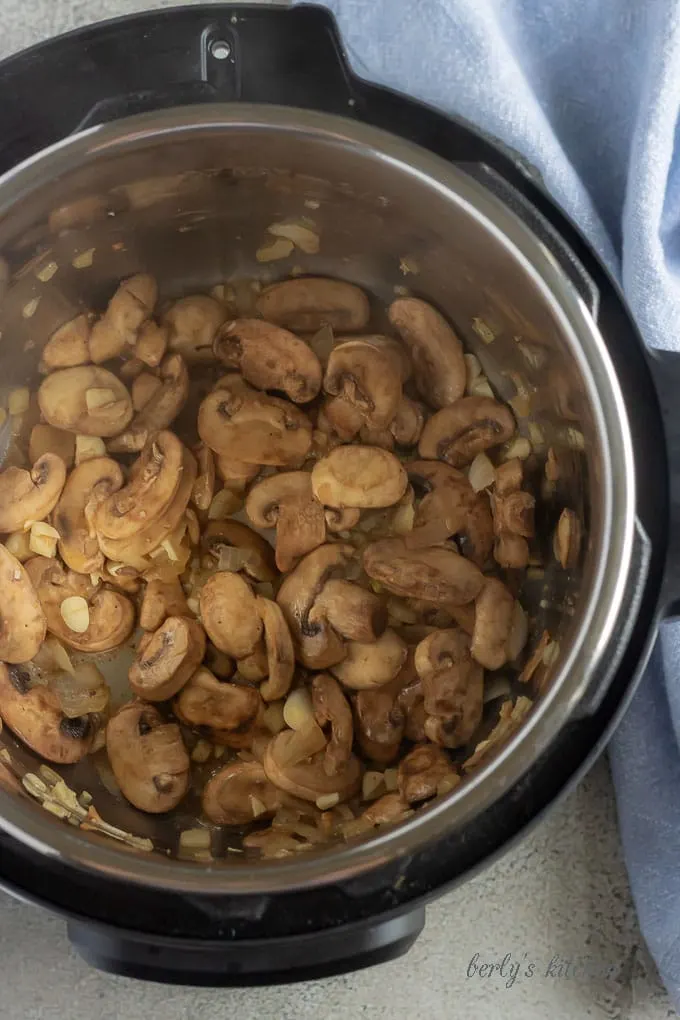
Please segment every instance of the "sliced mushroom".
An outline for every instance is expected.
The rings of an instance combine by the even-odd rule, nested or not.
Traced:
[[[157,286],[154,278],[146,274],[137,274],[122,282],[111,299],[105,313],[92,328],[89,339],[89,348],[91,360],[96,363],[104,362],[118,356],[128,347],[133,349],[140,327],[151,315],[157,299]]]
[[[494,523],[499,537],[502,533],[519,535],[527,539],[534,536],[534,519],[535,499],[529,492],[518,490],[501,496],[495,496],[493,502]]]
[[[7,549],[4,545],[0,544],[0,660],[13,664],[29,661],[36,655],[46,635],[46,617],[30,577],[24,567]]]
[[[266,701],[273,701],[284,697],[289,691],[293,678],[295,667],[295,654],[291,635],[281,608],[275,601],[258,596],[255,601],[263,626],[265,647],[267,659],[267,681],[260,686],[260,695]]]
[[[226,311],[221,303],[210,297],[203,295],[196,295],[183,298],[174,303],[163,316],[163,323],[169,327],[169,349],[181,355],[189,363],[214,360],[213,345],[218,329],[226,319]]]
[[[369,302],[364,292],[357,287],[344,281],[318,277],[300,277],[271,285],[262,292],[256,306],[258,314],[268,321],[297,332],[314,333],[325,325],[331,326],[335,332],[357,332],[367,325],[370,314]]]
[[[440,793],[450,791],[461,781],[447,754],[440,748],[431,744],[414,747],[400,762],[398,770],[398,786],[401,797],[409,804],[415,804],[431,798]]]
[[[365,756],[380,764],[387,765],[397,757],[405,733],[408,716],[414,702],[419,698],[421,702],[420,679],[415,671],[412,653],[410,649],[405,663],[394,679],[378,687],[361,689],[356,695],[354,701],[357,739]]]
[[[404,395],[401,399],[395,415],[389,427],[394,440],[399,446],[410,447],[417,445],[421,436],[425,421],[425,414],[423,406],[416,401]]]
[[[113,452],[136,452],[141,450],[153,434],[168,427],[175,419],[185,404],[189,393],[189,375],[183,358],[176,354],[169,354],[160,365],[160,385],[134,417],[128,429],[108,443],[108,449]]]
[[[178,578],[164,580],[160,578],[148,578],[141,603],[139,615],[139,624],[145,631],[156,631],[169,616],[181,617],[190,615],[182,585]]]
[[[422,682],[425,712],[428,717],[425,721],[425,733],[433,741],[449,748],[461,746],[468,742],[481,722],[483,706],[483,669],[471,658],[469,638],[461,629],[437,630],[419,643],[415,652],[415,665]]]
[[[325,392],[336,397],[340,396],[358,412],[361,422],[369,429],[380,430],[388,427],[396,415],[402,396],[401,365],[398,359],[390,355],[390,351],[359,339],[343,343],[335,347],[330,355],[323,382]]]
[[[531,494],[521,489],[523,477],[523,465],[519,459],[514,458],[497,467],[495,485],[491,501],[495,534],[494,557],[501,566],[507,568],[525,568],[529,559],[529,547],[527,539],[534,536],[534,519],[535,499]]]
[[[360,410],[343,396],[325,397],[317,416],[317,429],[327,436],[332,445],[337,445],[342,442],[349,442],[360,433],[363,423],[363,418]]]
[[[53,510],[62,492],[66,479],[66,468],[62,459],[54,454],[46,453],[36,461],[30,471],[17,467],[9,467],[0,473],[0,531],[6,533],[21,530],[30,522],[41,521]]]
[[[133,414],[131,398],[123,383],[111,372],[98,366],[89,365],[63,369],[53,372],[44,379],[38,391],[38,401],[43,417],[49,424],[67,431],[89,436],[112,437],[123,431],[131,421]]]
[[[262,636],[262,623],[258,610],[257,600],[250,587],[239,574],[228,572],[217,572],[208,580],[200,591],[200,613],[207,635],[217,648],[236,659],[243,659],[251,654]]]
[[[117,462],[107,457],[96,457],[80,463],[70,474],[53,514],[53,523],[60,535],[59,554],[70,569],[83,574],[99,573],[104,565],[104,558],[97,541],[93,518],[98,504],[123,486],[123,471]]]
[[[209,522],[202,531],[201,540],[202,549],[207,553],[211,553],[219,562],[222,549],[232,548],[240,550],[243,554],[241,564],[237,569],[236,564],[228,568],[237,572],[241,571],[255,582],[272,582],[278,577],[273,549],[264,538],[247,525],[235,520],[227,519]]]
[[[177,694],[197,669],[205,654],[205,633],[199,623],[186,617],[168,616],[155,632],[148,633],[140,640],[136,659],[129,670],[128,677],[131,689],[138,696],[152,702],[166,700]]]
[[[193,674],[175,699],[174,706],[175,713],[180,720],[214,736],[216,732],[223,733],[238,733],[248,729],[257,720],[262,708],[262,701],[258,689],[240,684],[225,682],[219,679],[207,668],[201,667]]]
[[[35,557],[27,561],[25,567],[36,591],[47,621],[47,629],[64,643],[82,652],[106,652],[118,647],[130,636],[134,626],[135,613],[132,603],[123,595],[92,583],[89,577],[65,570],[57,560]],[[67,600],[78,599],[75,604]]]
[[[232,762],[217,772],[205,785],[202,796],[203,811],[210,820],[219,825],[234,825],[243,826],[256,820],[262,820],[272,817],[284,801],[284,794],[268,780],[263,766],[258,762]]]
[[[140,810],[151,813],[164,813],[176,807],[185,795],[189,785],[190,761],[178,725],[165,722],[155,707],[139,701],[133,701],[123,706],[108,723],[106,734],[107,753],[116,780],[125,798]]]
[[[216,455],[216,463],[217,473],[224,484],[224,488],[237,494],[243,493],[248,485],[258,474],[260,470],[260,464],[250,464],[235,460],[232,455]]]
[[[277,473],[264,479],[251,488],[245,503],[246,513],[255,526],[261,528],[276,528],[276,564],[280,571],[286,572],[292,568],[299,558],[324,543],[326,536],[326,526],[324,509],[313,494],[310,473],[302,471]]]
[[[142,324],[138,334],[134,350],[134,356],[150,368],[156,368],[161,364],[167,348],[169,335],[169,328],[165,325],[159,325],[151,319]]]
[[[331,667],[334,674],[348,688],[356,690],[378,687],[392,680],[399,672],[407,658],[407,647],[393,630],[387,629],[378,639],[369,643],[354,641],[347,642],[346,657],[340,662]]]
[[[475,601],[475,622],[472,638],[472,657],[487,669],[493,670],[501,668],[509,659],[508,645],[512,628],[515,608],[515,599],[502,582],[494,578],[488,578]]]
[[[363,554],[363,563],[365,571],[372,579],[382,584],[394,594],[422,599],[439,604],[465,605],[476,597],[484,582],[484,575],[472,562],[448,548],[409,549],[402,538],[380,540],[365,547]]]
[[[315,720],[322,729],[330,724],[331,734],[324,752],[323,766],[327,775],[334,776],[345,768],[351,756],[353,740],[353,724],[351,708],[340,686],[334,678],[325,672],[314,676],[312,683],[312,701]]]
[[[494,538],[494,529],[490,503],[485,492],[476,493],[463,473],[439,461],[414,461],[408,465],[408,477],[416,493],[424,489],[426,494],[417,505],[412,532],[407,537],[406,544],[412,547],[420,545],[436,545],[456,534],[464,539],[463,552],[479,566],[483,566],[491,554]]]
[[[258,319],[236,319],[224,324],[218,332],[214,346],[215,355],[227,365],[240,371],[244,379],[259,389],[283,391],[289,399],[297,403],[306,403],[313,399],[320,391],[322,374],[321,365],[316,355],[308,345],[286,329]]]
[[[162,387],[162,383],[159,377],[155,374],[147,372],[142,372],[134,378],[130,390],[133,407],[136,413],[141,411],[158,392]]]
[[[286,730],[271,739],[266,749],[263,764],[268,779],[281,790],[306,801],[315,802],[322,797],[337,795],[339,803],[349,799],[359,790],[361,783],[361,766],[359,760],[352,754],[334,775],[328,775],[325,769],[326,756],[324,751],[320,751],[306,759],[291,763],[289,745],[294,744],[298,735],[296,731]]]
[[[319,592],[309,615],[310,623],[324,619],[340,634],[350,641],[369,643],[374,642],[385,632],[388,616],[386,607],[374,593],[346,580],[332,578],[327,580]]]
[[[451,406],[445,407],[432,416],[424,426],[419,445],[419,452],[422,458],[443,460],[454,467],[461,467],[470,463],[476,455],[500,444],[511,438],[515,431],[516,423],[511,411],[504,405],[489,397],[463,397]]]
[[[41,368],[46,371],[77,366],[88,363],[90,359],[88,342],[90,334],[90,320],[88,314],[81,314],[60,326],[49,338],[43,350],[41,360]]]
[[[344,531],[351,531],[358,523],[362,514],[358,508],[325,508],[325,514],[326,526],[328,530],[334,533],[341,533]]]
[[[236,450],[241,461],[251,464],[283,466],[293,465],[304,460],[311,446],[312,436],[312,423],[303,412],[290,402],[253,390],[249,392],[235,387],[231,389],[220,389],[208,394],[199,407],[197,424],[200,439],[219,455],[232,457]]]
[[[320,503],[330,507],[381,508],[393,505],[403,496],[408,484],[406,472],[398,459],[388,451],[375,447],[347,445],[337,447],[315,464],[311,474],[313,492]]]
[[[90,751],[95,733],[95,727],[88,716],[71,719],[63,714],[58,697],[48,686],[30,686],[29,674],[15,665],[8,666],[0,661],[0,716],[4,722],[22,741],[42,758],[60,764],[72,764],[82,759]]]
[[[192,490],[192,501],[198,510],[207,511],[211,504],[214,496],[216,480],[215,458],[213,453],[205,444],[200,444],[195,451],[198,468],[197,478]]]
[[[451,405],[464,395],[466,379],[466,369],[461,341],[440,313],[429,304],[417,298],[403,298],[393,301],[388,312],[389,318],[411,353],[416,384],[421,395],[432,407],[441,408]]]
[[[55,454],[63,460],[67,470],[74,465],[76,442],[76,435],[45,424],[36,424],[31,431],[29,442],[28,453],[30,463],[34,463],[47,453]]]

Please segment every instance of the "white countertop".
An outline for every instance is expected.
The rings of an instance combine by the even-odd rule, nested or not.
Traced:
[[[269,989],[228,990],[176,989],[101,975],[85,965],[68,946],[63,921],[0,894],[0,1019],[5,1020],[180,1020],[313,1020],[370,1015],[371,1020],[496,1020],[583,1020],[588,1017],[616,1020],[663,1020],[674,1015],[642,942],[631,901],[615,823],[613,794],[606,766],[602,761],[584,782],[526,838],[486,871],[429,907],[426,930],[407,957],[377,968],[316,983]],[[1,0],[0,58],[42,39],[89,22],[151,8],[173,6],[173,2],[144,3],[133,0]]]

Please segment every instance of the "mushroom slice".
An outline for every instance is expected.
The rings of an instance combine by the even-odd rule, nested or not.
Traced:
[[[407,647],[393,630],[387,628],[380,638],[370,643],[351,641],[347,644],[346,657],[339,663],[332,666],[332,672],[347,687],[356,690],[378,687],[392,680],[398,674],[407,658]]]
[[[425,733],[437,743],[450,748],[461,746],[468,742],[481,722],[483,706],[483,670],[471,657],[468,637],[462,630],[453,629],[437,631],[423,640],[416,649],[415,656],[416,669],[421,677],[425,711],[428,717],[425,721]]]
[[[178,693],[200,664],[205,653],[205,633],[199,623],[186,617],[169,616],[155,632],[146,634],[139,642],[137,658],[130,668],[128,676],[132,692],[149,701],[163,701]]]
[[[189,615],[189,610],[179,577],[166,580],[158,578],[148,578],[139,611],[139,625],[146,631],[156,631],[169,616],[182,617]]]
[[[29,674],[15,665],[8,666],[0,661],[0,716],[4,722],[22,741],[42,758],[60,764],[72,764],[82,759],[90,751],[96,730],[88,716],[71,719],[63,715],[57,695],[50,688],[41,685],[31,687]]]
[[[196,295],[183,298],[174,303],[163,316],[163,323],[169,327],[169,350],[179,354],[190,363],[214,360],[213,345],[218,329],[226,319],[226,312],[222,304],[214,299],[204,295]]]
[[[209,522],[202,531],[201,546],[206,553],[210,553],[219,560],[222,550],[233,548],[244,554],[239,569],[256,582],[273,582],[278,576],[274,560],[274,551],[267,541],[260,535],[247,525],[235,520],[228,519]],[[236,566],[228,568],[237,571]]]
[[[11,664],[30,661],[38,652],[46,634],[46,617],[30,577],[23,565],[9,552],[5,546],[0,544],[0,659]]]
[[[401,797],[409,804],[415,804],[431,798],[441,792],[447,792],[454,788],[461,781],[447,754],[440,748],[431,744],[425,744],[414,748],[400,762],[398,770],[398,786]]]
[[[147,320],[140,328],[134,350],[134,357],[153,369],[157,368],[163,359],[167,348],[169,331],[167,325],[160,325],[152,320]]]
[[[390,431],[398,446],[410,447],[417,445],[422,433],[425,421],[425,412],[422,404],[406,396],[402,396],[395,415],[389,426]]]
[[[412,685],[421,683],[413,667],[413,654],[409,653],[404,665],[394,679],[379,687],[362,689],[356,695],[354,702],[357,738],[362,751],[366,757],[381,764],[388,764],[397,757],[405,731],[408,709],[410,705],[408,694],[404,694]]]
[[[317,415],[317,428],[337,445],[341,442],[350,442],[362,429],[363,417],[359,409],[343,396],[326,397]]]
[[[388,615],[386,607],[375,594],[351,582],[340,579],[328,579],[316,598],[309,615],[310,623],[325,618],[336,631],[348,640],[367,643],[374,642],[384,633],[387,625]]]
[[[95,525],[98,533],[113,540],[122,540],[132,538],[160,516],[169,507],[178,491],[182,472],[185,449],[179,439],[170,431],[162,431],[149,440],[131,469],[128,484],[98,505],[95,516]]]
[[[244,318],[226,322],[218,332],[214,345],[214,351],[217,357],[227,365],[240,371],[244,379],[259,389],[283,391],[289,399],[297,403],[305,403],[315,398],[321,387],[322,370],[317,356],[305,342],[287,330],[262,320]]]
[[[128,347],[133,348],[139,329],[152,313],[157,299],[157,286],[154,278],[146,274],[137,274],[122,282],[111,299],[104,314],[92,328],[89,340],[89,348],[91,360],[96,363],[104,362],[118,356]]]
[[[217,473],[224,484],[225,489],[235,493],[244,493],[248,483],[256,477],[260,470],[260,464],[249,464],[235,460],[229,455],[216,455],[216,463]]]
[[[74,463],[76,447],[76,435],[45,424],[36,424],[31,431],[29,442],[28,453],[30,463],[34,463],[47,453],[55,454],[63,460],[67,469],[71,468]]]
[[[454,405],[446,407],[434,414],[424,426],[419,445],[419,454],[424,458],[443,460],[454,467],[461,467],[470,463],[476,455],[508,440],[515,433],[516,423],[511,411],[504,405],[489,397],[472,397],[462,397]]]
[[[252,653],[262,634],[262,622],[258,611],[257,600],[250,587],[239,574],[228,572],[217,572],[208,580],[200,591],[200,613],[207,635],[215,646],[235,659],[244,659]]]
[[[398,459],[390,452],[377,447],[347,445],[337,447],[316,463],[311,474],[313,492],[320,503],[331,507],[382,508],[394,505],[405,493],[408,482],[406,472]]]
[[[198,467],[197,477],[192,490],[192,501],[198,510],[208,511],[214,497],[216,480],[215,458],[212,451],[202,443],[194,450]]]
[[[493,670],[501,668],[509,659],[508,646],[515,613],[515,599],[505,585],[498,579],[488,578],[475,601],[475,619],[471,649],[473,658],[487,669]]]
[[[110,442],[107,448],[113,452],[136,452],[141,450],[153,434],[168,427],[175,419],[185,404],[189,393],[189,377],[186,365],[182,357],[176,354],[169,354],[160,365],[160,385],[133,419],[129,428]]]
[[[220,456],[233,456],[235,450],[243,462],[250,464],[287,466],[303,461],[312,445],[312,423],[303,412],[290,402],[253,391],[245,393],[237,389],[220,389],[208,394],[199,407],[197,426],[200,439]]]
[[[115,777],[125,798],[140,810],[155,814],[170,811],[182,800],[189,786],[190,762],[178,725],[165,722],[154,706],[135,700],[123,706],[109,721],[106,732],[106,750]]]
[[[131,395],[134,411],[139,412],[143,408],[162,387],[162,383],[160,379],[157,375],[146,372],[143,372],[134,378],[131,388]]]
[[[262,709],[262,702],[259,692],[253,687],[223,681],[219,679],[207,668],[201,666],[190,678],[178,695],[174,703],[175,713],[180,720],[191,726],[212,731],[216,730],[228,732],[244,731],[255,722]]]
[[[334,348],[330,355],[323,382],[325,392],[333,396],[341,396],[357,410],[364,425],[370,429],[379,430],[387,428],[395,417],[402,397],[401,365],[398,359],[390,356],[389,351],[359,339],[342,343]]]
[[[405,543],[413,548],[424,545],[436,545],[454,535],[465,537],[463,552],[479,566],[483,566],[491,554],[494,540],[494,528],[489,500],[485,493],[476,493],[464,473],[438,461],[414,461],[408,465],[408,478],[416,492],[425,488],[425,495],[420,501],[416,511],[413,528]],[[432,541],[427,540],[429,536],[435,536]]]
[[[49,338],[43,350],[41,360],[41,368],[48,372],[57,369],[77,366],[88,363],[90,359],[88,341],[90,333],[90,320],[88,314],[81,314],[60,326]]]
[[[409,549],[402,538],[380,540],[365,547],[363,554],[363,563],[366,573],[374,580],[382,584],[394,594],[421,599],[439,604],[464,605],[476,598],[484,583],[484,576],[474,564],[457,553],[447,548]]]
[[[359,522],[361,515],[359,508],[325,508],[325,514],[326,526],[328,530],[334,533],[340,533],[344,531],[351,531]]]
[[[310,473],[303,471],[277,473],[264,479],[252,487],[246,499],[245,510],[252,523],[258,528],[276,528],[276,564],[280,571],[286,572],[292,568],[299,558],[325,542],[326,528],[324,509],[313,494]]]
[[[323,768],[327,775],[334,776],[346,766],[351,756],[353,740],[353,724],[351,708],[340,686],[334,678],[327,673],[315,675],[312,682],[312,702],[315,720],[322,729],[330,724],[331,735],[324,752]]]
[[[106,457],[97,457],[82,462],[69,475],[60,498],[53,512],[53,523],[60,535],[59,554],[70,569],[83,574],[99,573],[104,565],[104,557],[99,548],[93,522],[94,511],[99,503],[121,488],[124,479],[122,469],[116,461]]]
[[[257,313],[268,321],[297,332],[313,333],[328,324],[336,332],[357,332],[367,325],[370,314],[368,298],[360,288],[343,281],[319,277],[299,277],[270,285],[261,293],[256,305]]]
[[[265,750],[263,765],[268,779],[281,790],[308,802],[316,802],[319,798],[337,795],[338,803],[349,799],[357,793],[361,785],[361,766],[359,760],[352,754],[333,776],[328,774],[325,769],[326,757],[325,751],[321,751],[304,760],[290,763],[289,745],[295,744],[298,732],[286,729],[272,739]]]
[[[267,671],[268,679],[260,686],[260,695],[266,701],[273,701],[284,697],[289,691],[293,678],[295,667],[295,656],[291,634],[280,606],[274,601],[258,596],[256,600],[257,609],[262,621],[267,659]]]
[[[298,660],[309,669],[325,669],[344,659],[345,649],[343,640],[332,628],[324,615],[314,615],[313,608],[316,600],[332,573],[346,566],[354,556],[354,549],[351,545],[338,543],[320,546],[303,558],[300,562],[285,578],[276,597],[292,633]]]
[[[388,311],[389,319],[410,351],[413,362],[415,381],[421,396],[433,407],[442,408],[451,405],[464,395],[466,379],[466,368],[461,341],[440,313],[426,302],[416,298],[402,298],[394,301]]]
[[[54,454],[46,453],[36,461],[30,471],[17,467],[10,467],[0,473],[0,532],[7,533],[23,529],[29,522],[42,521],[53,510],[63,490],[66,479],[66,468],[62,459]]]
[[[202,808],[209,820],[218,825],[246,825],[256,820],[262,820],[272,817],[284,801],[284,794],[268,780],[263,766],[258,762],[232,762],[221,769],[206,783],[202,796]]]
[[[38,391],[38,403],[44,419],[51,425],[77,434],[104,437],[112,437],[123,431],[131,421],[133,414],[132,401],[126,388],[114,374],[99,366],[89,365],[63,369],[53,372],[44,379]]]
[[[116,648],[129,637],[134,626],[135,613],[132,603],[122,594],[102,588],[91,582],[89,577],[70,571],[66,572],[57,560],[35,557],[26,562],[26,571],[36,591],[46,618],[48,630],[63,642],[80,651],[87,652],[105,652]],[[70,627],[69,621],[79,628]],[[68,601],[76,598],[76,604]]]

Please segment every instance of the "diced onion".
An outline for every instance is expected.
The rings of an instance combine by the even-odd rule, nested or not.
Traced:
[[[237,572],[246,567],[253,562],[253,550],[245,549],[232,546],[220,545],[217,565],[218,571],[224,571]]]
[[[336,806],[339,802],[339,795],[337,792],[320,796],[316,800],[316,807],[322,811],[328,810]]]
[[[482,452],[475,457],[470,466],[468,474],[468,479],[475,492],[479,492],[492,486],[495,480],[495,469],[491,461],[487,455]]]
[[[294,730],[300,731],[314,722],[314,718],[311,697],[306,688],[297,688],[288,695],[283,708],[283,717],[287,726]]]

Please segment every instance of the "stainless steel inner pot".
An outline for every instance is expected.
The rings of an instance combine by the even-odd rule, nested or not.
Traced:
[[[0,314],[1,391],[35,382],[40,349],[51,332],[83,307],[101,308],[122,277],[142,270],[158,277],[162,298],[173,298],[245,276],[273,280],[295,271],[336,276],[361,284],[380,302],[389,302],[400,287],[433,302],[449,317],[503,399],[520,397],[520,427],[542,459],[550,446],[570,453],[572,473],[551,495],[535,478],[546,553],[550,550],[550,530],[564,505],[581,513],[586,535],[581,566],[567,575],[551,559],[543,577],[527,582],[522,599],[534,618],[535,635],[547,626],[560,649],[544,692],[524,724],[502,751],[445,799],[370,840],[277,861],[254,862],[229,855],[209,867],[175,859],[178,834],[192,822],[182,809],[168,818],[146,816],[107,793],[88,761],[61,770],[70,787],[89,790],[102,817],[140,836],[151,836],[167,853],[142,854],[61,823],[24,794],[0,788],[0,824],[13,836],[44,852],[102,873],[176,890],[260,892],[324,882],[365,871],[467,823],[518,780],[578,710],[593,677],[614,671],[614,636],[631,569],[635,503],[633,456],[627,415],[607,351],[584,299],[554,257],[522,220],[476,176],[398,138],[349,120],[289,108],[218,105],[180,109],[123,120],[73,136],[14,170],[0,181],[0,252],[7,263]],[[269,223],[288,217],[312,217],[321,234],[321,251],[262,265],[254,258]],[[0,738],[19,771],[36,771],[39,762],[5,729]]]

